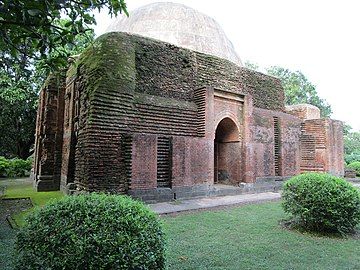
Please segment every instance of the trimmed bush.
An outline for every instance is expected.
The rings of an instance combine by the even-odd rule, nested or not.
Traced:
[[[282,196],[283,200],[282,205],[286,213],[291,214],[291,222],[308,230],[320,232],[334,232],[347,233],[353,231],[360,220],[360,192],[345,180],[328,174],[316,173],[307,173],[293,177],[284,184]]]
[[[353,162],[351,163],[346,167],[352,169],[356,171],[356,175],[359,176],[360,176],[360,163],[359,161],[355,161],[357,162]]]
[[[35,211],[28,217],[26,226],[21,229],[18,235],[16,244],[17,258],[17,269],[157,269],[164,269],[164,239],[162,229],[157,217],[147,206],[126,196],[98,194],[68,196],[63,199],[51,202],[42,208]]]

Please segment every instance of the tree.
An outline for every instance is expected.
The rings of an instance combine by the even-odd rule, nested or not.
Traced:
[[[93,11],[103,8],[107,8],[110,15],[117,15],[122,12],[127,14],[126,5],[124,0],[48,0],[26,1],[0,0],[0,51],[8,57],[0,60],[0,66],[6,65],[6,58],[10,58],[17,59],[19,62],[26,61],[26,66],[30,67],[35,60],[41,60],[52,70],[67,66],[68,51],[61,49],[70,44],[74,44],[77,36],[89,31],[91,25],[96,24]],[[67,23],[63,25],[59,22],[63,19],[67,19]]]
[[[360,161],[360,132],[350,132],[344,136],[344,144],[345,160],[348,164],[355,161]]]
[[[285,104],[290,105],[303,103],[307,103],[315,106],[319,108],[321,113],[321,117],[330,117],[332,112],[331,107],[325,100],[319,97],[315,86],[306,78],[304,74],[299,71],[291,71],[291,70],[275,66],[269,67],[271,68],[266,69],[268,74],[276,77],[280,79],[284,88],[285,92]]]
[[[285,105],[291,105],[304,103],[311,104],[319,108],[321,113],[321,117],[330,117],[332,110],[330,105],[325,100],[320,98],[317,93],[316,88],[306,77],[302,72],[298,71],[292,71],[288,69],[276,66],[271,67],[266,69],[266,73],[269,75],[274,76],[280,79],[285,92]],[[259,65],[246,61],[245,63],[245,67],[254,70],[259,71]]]
[[[124,0],[48,0],[26,1],[0,0],[0,105],[0,155],[5,155],[9,157],[17,156],[25,158],[32,154],[30,150],[34,140],[35,123],[36,119],[37,95],[44,80],[50,72],[59,70],[66,67],[68,63],[68,58],[71,54],[78,53],[93,39],[94,33],[90,26],[96,24],[93,11],[106,8],[111,16],[115,16],[122,12],[128,15]]]
[[[245,67],[252,70],[259,71],[260,67],[257,63],[254,63],[249,61],[245,61]]]
[[[19,61],[19,59],[2,52],[1,53],[6,62],[4,69],[0,69],[0,156],[12,157],[16,156],[25,159],[31,155],[31,149],[34,142],[34,138],[37,108],[38,93],[49,72],[49,68],[44,59],[34,60],[30,66],[26,54],[19,53],[19,58],[25,61]],[[53,51],[49,55],[49,59],[58,58],[58,51],[63,51],[65,55],[74,55],[79,53],[93,41],[94,37],[94,31],[91,29],[77,36],[72,43],[64,46]],[[58,24],[62,28],[69,22],[65,20],[61,20]]]
[[[0,96],[0,131],[1,135],[0,146],[0,156],[12,157],[16,156],[25,159],[30,155],[30,150],[34,141],[34,134],[36,117],[37,91],[33,86],[37,84],[31,78],[24,76],[17,81],[15,77],[10,77],[5,72],[1,71],[0,78],[0,85],[1,89]]]

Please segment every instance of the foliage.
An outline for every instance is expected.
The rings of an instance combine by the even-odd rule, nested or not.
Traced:
[[[16,156],[25,159],[31,155],[31,147],[34,142],[35,125],[36,119],[37,93],[38,89],[34,88],[37,83],[29,76],[24,76],[20,75],[11,77],[2,70],[0,73],[0,138],[0,155],[3,155],[9,158]]]
[[[360,192],[354,187],[343,179],[328,174],[314,173],[306,173],[294,177],[287,181],[284,185],[282,196],[283,200],[283,207],[286,213],[291,214],[292,222],[308,230],[320,232],[334,232],[347,233],[352,231],[360,221]]]
[[[0,156],[0,176],[3,177],[22,177],[27,175],[30,171],[32,167],[32,159],[28,158],[30,159],[25,160],[16,158],[12,159],[9,160],[5,158]]]
[[[355,170],[357,176],[360,176],[360,161],[356,161],[351,163],[346,167],[354,170]]]
[[[348,132],[348,133],[344,135],[344,144],[345,160],[348,164],[352,162],[359,161],[360,163],[360,132]]]
[[[28,222],[19,232],[16,245],[18,255],[17,266],[21,269],[164,269],[164,241],[162,229],[155,214],[141,203],[124,196],[97,194],[90,195],[68,196],[56,202],[51,202],[28,216]]]
[[[67,65],[67,58],[69,54],[64,48],[70,44],[74,44],[78,35],[81,35],[89,31],[90,26],[95,25],[94,11],[99,11],[103,8],[107,9],[110,15],[117,15],[124,11],[127,15],[125,0],[54,0],[22,1],[4,0],[0,2],[0,48],[8,57],[20,60],[19,57],[24,56],[26,61],[39,60],[45,61],[47,66],[53,70]],[[67,20],[67,23],[63,25],[59,22],[63,19]],[[4,64],[5,60],[1,60],[0,65]]]
[[[359,151],[351,153],[352,154],[345,154],[345,160],[346,164],[350,164],[354,162],[360,162],[360,149]]]
[[[29,66],[25,55],[22,56],[25,60],[21,63],[2,52],[3,59],[7,59],[5,69],[0,70],[0,134],[2,138],[0,142],[0,154],[9,158],[16,156],[20,158],[25,159],[31,155],[31,149],[34,142],[34,138],[38,97],[38,93],[49,71],[45,60],[40,60],[36,61]],[[74,55],[79,53],[85,49],[94,39],[94,34],[93,30],[89,30],[85,34],[79,35],[75,38],[74,43],[65,45],[61,50],[70,55]],[[51,59],[59,57],[57,51],[54,51],[48,55]],[[66,25],[68,21],[62,20],[58,22],[60,26]]]
[[[9,177],[23,177],[29,174],[30,171],[32,167],[32,160],[33,159],[29,158],[26,160],[16,158],[9,160],[9,166],[6,172],[6,176]]]
[[[10,158],[15,156],[24,159],[31,155],[34,141],[34,134],[36,118],[37,95],[45,79],[51,71],[62,69],[67,66],[69,57],[82,51],[94,38],[94,33],[90,26],[96,24],[93,12],[105,7],[111,15],[117,15],[123,11],[127,14],[124,0],[85,0],[79,1],[69,0],[14,1],[10,0],[0,1],[0,111],[0,154]]]
[[[321,113],[321,117],[330,117],[332,111],[331,107],[325,100],[320,98],[317,93],[316,88],[306,77],[302,72],[298,71],[292,71],[288,69],[277,66],[273,66],[264,70],[269,75],[279,78],[281,82],[285,92],[285,105],[292,105],[304,103],[313,105],[319,108]],[[245,67],[257,71],[261,71],[260,65],[247,61],[245,63]]]
[[[260,67],[257,63],[254,63],[249,61],[245,61],[244,66],[245,64],[245,67],[252,70],[259,71]]]
[[[345,154],[350,154],[354,152],[359,151],[360,153],[360,132],[349,132],[348,134],[344,136],[344,144]]]
[[[173,270],[186,269],[291,269],[358,269],[360,249],[358,236],[345,238],[331,237],[320,237],[316,235],[305,233],[296,233],[279,227],[277,221],[284,218],[284,212],[278,202],[265,202],[267,203],[253,204],[233,207],[211,211],[200,211],[186,213],[179,215],[162,216],[163,227],[167,238],[167,248],[166,255],[167,269]],[[5,191],[8,198],[30,196],[35,205],[39,205],[56,196],[63,196],[62,192],[35,192],[31,187],[31,181],[24,184],[25,179],[8,180],[0,180],[0,186],[9,183]],[[0,239],[0,267],[7,263],[11,255],[13,240],[6,243]],[[13,235],[5,233],[4,238],[9,238]]]
[[[9,161],[4,157],[0,156],[0,177],[5,177],[6,175],[6,171],[8,170],[9,166]]]
[[[319,108],[321,113],[321,117],[330,117],[332,111],[330,106],[325,100],[320,98],[317,93],[316,88],[306,77],[302,72],[298,71],[293,71],[281,67],[273,66],[267,69],[268,74],[279,78],[281,81],[285,91],[285,103],[288,105],[298,104],[305,103],[313,105]]]
[[[347,135],[351,132],[352,128],[350,125],[344,122],[343,125],[343,134],[346,135]]]

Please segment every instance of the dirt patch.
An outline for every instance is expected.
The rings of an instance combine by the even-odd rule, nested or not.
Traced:
[[[13,214],[29,209],[33,206],[31,201],[28,197],[23,199],[0,199],[0,269],[8,270],[13,269],[14,253],[14,247],[17,230],[11,228],[7,218]]]
[[[6,222],[7,217],[11,216],[12,214],[19,213],[33,207],[33,205],[30,199],[30,198],[9,199],[4,198],[0,200],[0,222]]]

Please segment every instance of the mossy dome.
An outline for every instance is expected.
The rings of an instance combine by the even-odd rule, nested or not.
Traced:
[[[167,42],[177,46],[216,56],[230,61],[242,67],[242,63],[233,46],[218,23],[212,18],[184,5],[175,3],[163,2],[161,3],[153,3],[131,11],[129,17],[123,16],[118,17],[108,28],[105,32],[124,32],[136,34]]]

